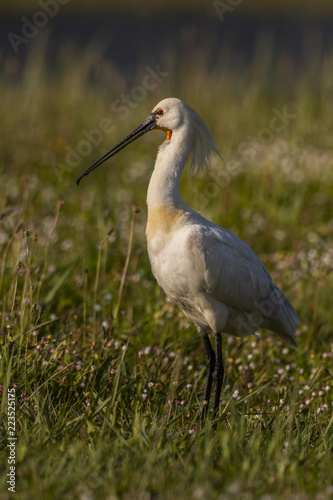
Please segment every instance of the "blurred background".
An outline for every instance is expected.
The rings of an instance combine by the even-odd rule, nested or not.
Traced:
[[[158,101],[169,96],[179,97],[196,109],[209,126],[224,162],[215,157],[211,170],[198,177],[183,175],[181,190],[184,200],[205,215],[235,232],[257,251],[273,273],[275,264],[269,261],[287,257],[273,252],[307,251],[316,243],[323,252],[332,231],[332,205],[333,45],[333,4],[330,0],[302,1],[227,0],[223,1],[118,2],[61,0],[17,1],[2,0],[0,8],[1,172],[3,181],[1,187],[2,213],[0,243],[2,250],[10,249],[18,227],[27,227],[35,237],[36,276],[40,279],[42,250],[47,242],[54,257],[46,275],[56,283],[63,275],[62,287],[69,287],[71,300],[64,294],[45,292],[44,305],[76,307],[82,301],[84,269],[95,269],[96,246],[113,227],[112,245],[106,251],[104,289],[119,287],[119,273],[126,253],[132,205],[137,204],[142,211],[135,224],[134,247],[138,260],[133,262],[133,275],[139,267],[148,280],[152,279],[145,250],[145,195],[158,144],[163,140],[162,132],[149,134],[76,186],[75,180],[83,170],[141,123]],[[13,268],[25,250],[18,241],[15,252],[9,251],[3,273]],[[52,229],[58,200],[64,202],[57,229]],[[291,268],[287,279],[279,271],[280,286],[289,284]],[[295,259],[295,281],[301,263]],[[75,284],[65,273],[77,276]]]

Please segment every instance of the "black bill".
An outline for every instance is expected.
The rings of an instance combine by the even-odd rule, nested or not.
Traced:
[[[100,165],[124,148],[129,144],[157,126],[156,123],[156,117],[155,113],[151,113],[142,123],[142,124],[115,146],[104,155],[95,162],[89,167],[78,177],[77,181],[77,185],[79,184],[82,178],[86,176]]]

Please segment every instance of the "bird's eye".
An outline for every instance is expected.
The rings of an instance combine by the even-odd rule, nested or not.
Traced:
[[[164,113],[162,109],[160,109],[155,113],[159,116],[163,116]]]

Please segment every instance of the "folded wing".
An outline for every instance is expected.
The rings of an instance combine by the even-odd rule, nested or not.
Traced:
[[[212,224],[208,226],[198,225],[194,227],[190,239],[190,243],[196,270],[203,278],[203,285],[210,296],[229,307],[243,316],[248,317],[255,329],[257,320],[257,328],[262,327],[267,328],[278,334],[287,345],[298,347],[295,337],[295,325],[300,324],[297,313],[282,291],[274,284],[270,275],[254,252],[243,242],[232,233]]]

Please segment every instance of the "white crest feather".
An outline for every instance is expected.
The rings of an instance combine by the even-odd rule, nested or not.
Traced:
[[[215,146],[213,140],[213,138],[207,125],[196,112],[192,109],[192,121],[194,128],[194,140],[192,153],[190,167],[190,173],[195,171],[197,175],[204,168],[208,169],[210,165],[211,161],[212,152],[215,153],[222,159],[221,155]]]

